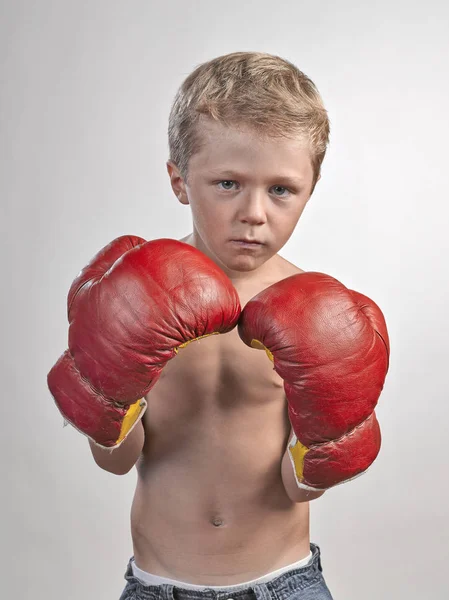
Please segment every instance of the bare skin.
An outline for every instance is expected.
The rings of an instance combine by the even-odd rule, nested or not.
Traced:
[[[282,380],[275,372],[265,353],[247,347],[240,339],[236,329],[226,334],[213,336],[189,344],[166,366],[160,379],[148,395],[148,409],[143,418],[146,441],[137,465],[138,481],[131,512],[131,527],[136,565],[151,573],[201,585],[230,585],[250,580],[304,558],[309,554],[309,502],[295,503],[288,497],[281,472],[281,463],[291,431]],[[254,279],[250,285],[236,284],[242,307],[254,295],[274,282],[302,271],[277,255],[267,279]]]

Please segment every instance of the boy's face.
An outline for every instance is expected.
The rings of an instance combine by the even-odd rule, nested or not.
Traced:
[[[192,244],[209,256],[230,275],[256,270],[280,250],[290,237],[311,194],[313,171],[309,152],[298,140],[262,138],[253,131],[227,127],[208,118],[201,127],[202,144],[199,152],[192,156],[189,163],[188,186],[182,179],[175,165],[166,163],[173,189],[181,203],[190,204],[193,218],[193,235]],[[245,244],[244,240],[255,242]]]

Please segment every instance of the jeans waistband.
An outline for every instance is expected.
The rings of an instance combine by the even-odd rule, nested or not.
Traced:
[[[128,584],[122,596],[123,600],[134,598],[140,600],[252,600],[271,600],[275,597],[279,600],[287,600],[293,593],[310,586],[322,578],[321,552],[319,546],[311,543],[310,548],[312,555],[310,562],[305,567],[294,568],[265,583],[251,585],[245,588],[234,591],[223,591],[207,588],[203,590],[194,590],[181,588],[170,584],[152,585],[146,585],[133,575],[132,564],[134,557],[130,558],[125,575]],[[129,595],[124,595],[128,588]]]

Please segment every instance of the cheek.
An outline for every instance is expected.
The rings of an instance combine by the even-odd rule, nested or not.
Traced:
[[[197,203],[191,203],[192,218],[198,230],[204,235],[209,235],[218,236],[223,229],[223,226],[229,221],[225,211],[220,205],[209,202],[199,202]]]
[[[295,227],[301,215],[303,209],[302,208],[299,210],[297,209],[286,212],[281,215],[278,214],[273,220],[274,228],[280,232],[291,233]]]
[[[272,218],[271,230],[278,242],[280,248],[283,246],[292,234],[304,209],[302,205],[299,209],[296,207],[290,211],[280,214],[279,213]]]
[[[220,222],[223,223],[229,219],[227,207],[224,203],[215,203],[210,200],[199,203],[196,207],[192,207],[192,212],[203,222],[212,225],[219,226]]]

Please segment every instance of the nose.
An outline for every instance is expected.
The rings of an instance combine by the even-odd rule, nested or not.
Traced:
[[[256,191],[258,190],[249,192],[242,199],[241,205],[239,208],[239,219],[242,223],[246,223],[250,225],[263,225],[267,220],[265,200],[263,191]]]

